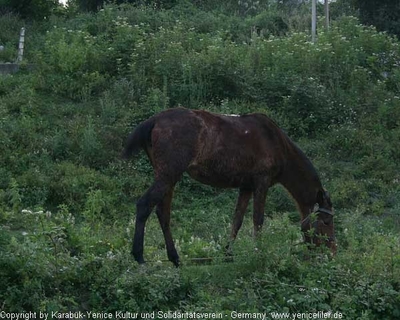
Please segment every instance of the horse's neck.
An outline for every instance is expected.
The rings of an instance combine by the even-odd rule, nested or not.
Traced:
[[[296,202],[299,210],[303,217],[307,216],[315,204],[318,191],[323,188],[317,173],[313,165],[300,149],[294,145],[293,146],[288,154],[287,161],[283,169],[280,183],[285,187],[292,196]]]

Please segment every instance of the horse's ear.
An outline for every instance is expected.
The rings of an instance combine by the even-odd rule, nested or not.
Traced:
[[[316,204],[317,202],[320,206],[321,205],[323,204],[326,197],[326,191],[321,189],[319,190],[318,191],[316,199]]]
[[[331,207],[332,205],[330,195],[330,193],[326,190],[324,190],[324,191],[325,198],[327,202]]]
[[[316,201],[319,205],[324,205],[322,204],[326,203],[330,205],[331,205],[330,195],[328,191],[324,189],[322,189],[318,191]]]
[[[329,199],[330,201],[330,193],[326,190],[324,190],[324,193],[325,199]]]

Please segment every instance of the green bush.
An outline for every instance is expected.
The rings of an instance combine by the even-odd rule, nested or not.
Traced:
[[[94,37],[83,31],[55,27],[53,30],[49,31],[46,38],[44,50],[41,54],[41,76],[44,81],[44,87],[49,90],[57,94],[65,96],[72,99],[82,100],[86,99],[95,93],[99,93],[105,86],[107,78],[103,72],[104,64],[103,56],[107,54],[105,50],[98,47]]]

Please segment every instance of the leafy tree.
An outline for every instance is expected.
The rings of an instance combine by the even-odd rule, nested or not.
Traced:
[[[115,3],[120,4],[125,3],[129,3],[139,5],[149,5],[155,8],[160,8],[167,9],[172,7],[178,0],[116,0]],[[103,0],[70,0],[70,2],[75,4],[83,11],[92,11],[92,12],[96,11],[100,8],[106,3],[111,1]]]
[[[386,31],[400,37],[400,2],[397,0],[382,0],[378,1],[372,0],[352,0],[353,6],[359,10],[360,16],[362,23],[367,24],[371,24],[377,27],[378,30],[382,31]]]
[[[0,12],[11,12],[19,14],[22,18],[29,19],[42,19],[50,15],[53,11],[55,9],[60,5],[58,0],[0,0]]]

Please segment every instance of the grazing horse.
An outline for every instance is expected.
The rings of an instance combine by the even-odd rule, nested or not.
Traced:
[[[270,118],[260,112],[238,116],[221,115],[201,110],[193,110],[182,108],[174,108],[159,113],[138,125],[128,138],[123,157],[128,158],[144,149],[153,167],[155,176],[153,184],[137,202],[136,222],[132,253],[138,263],[144,263],[143,248],[145,223],[154,207],[164,235],[168,258],[175,266],[179,266],[179,257],[175,248],[170,228],[170,213],[174,187],[185,171],[194,179],[202,183],[221,188],[239,188],[239,193],[227,251],[230,252],[230,245],[236,237],[241,225],[249,201],[253,196],[253,218],[255,235],[261,230],[264,220],[264,209],[267,192],[272,185],[279,183],[283,185],[295,200],[302,219],[301,228],[305,242],[319,244],[325,243],[334,254],[336,250],[332,205],[329,195],[323,188],[317,172],[308,158]]]

